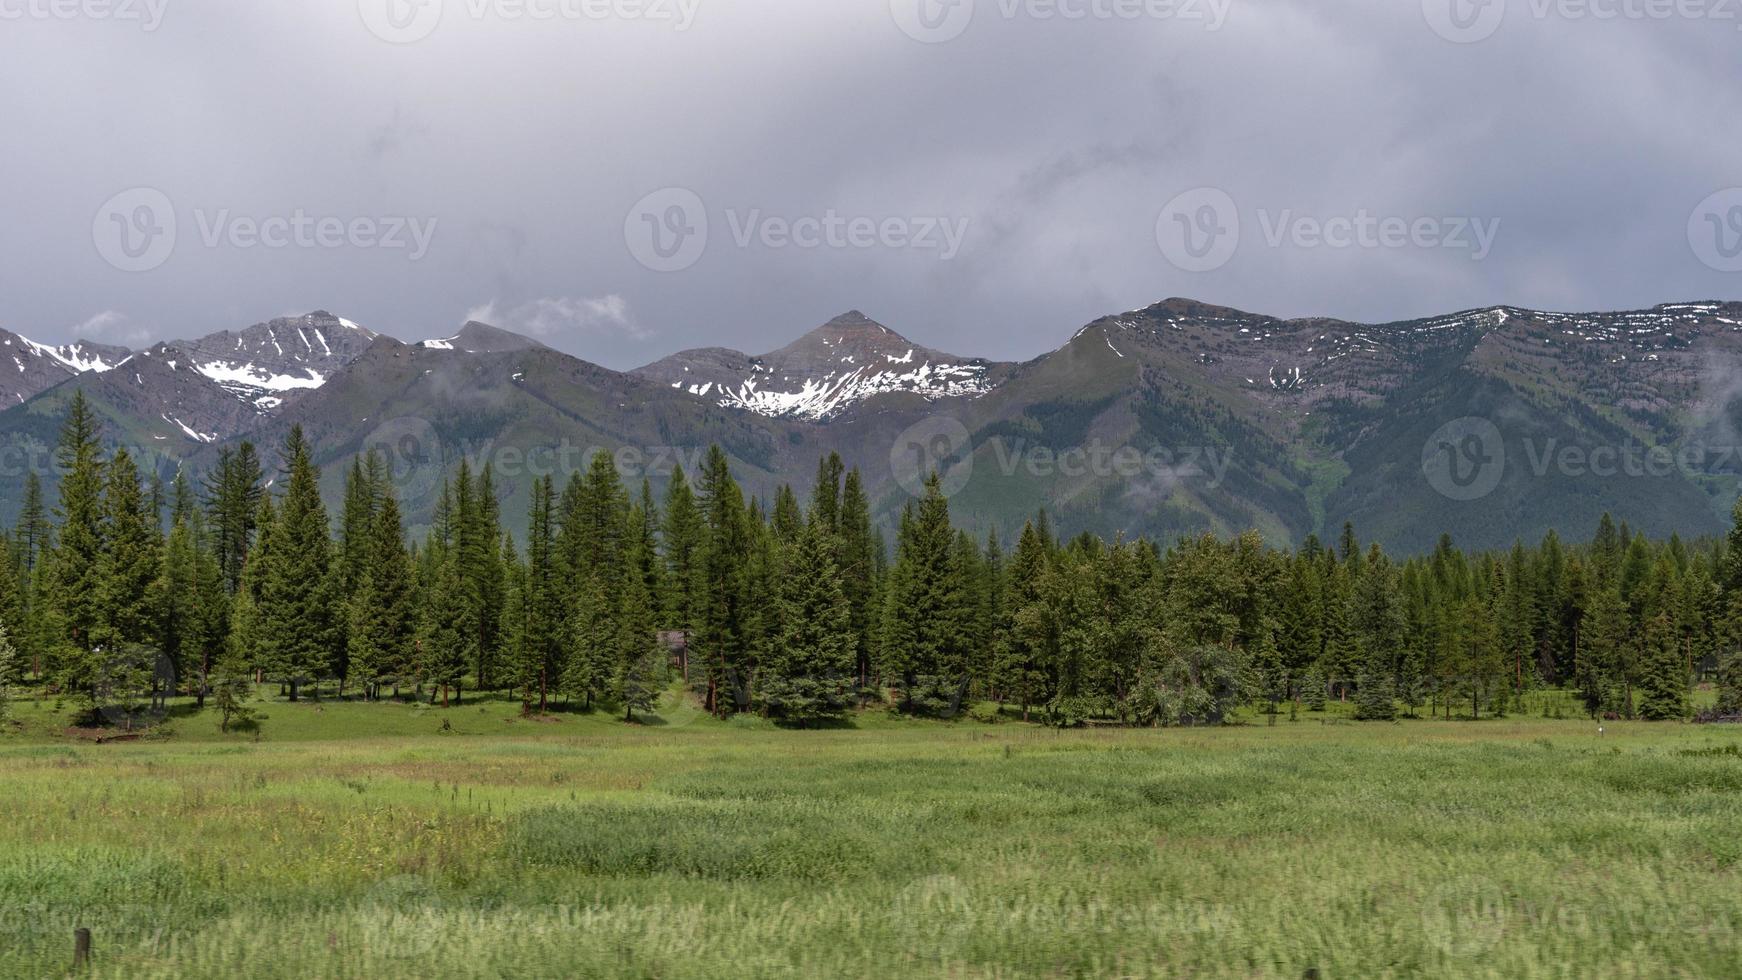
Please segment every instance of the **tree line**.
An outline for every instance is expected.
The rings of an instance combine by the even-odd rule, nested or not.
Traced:
[[[1652,541],[1605,516],[1588,543],[1565,544],[1556,533],[1506,551],[1465,553],[1445,536],[1431,554],[1395,559],[1345,526],[1338,541],[1274,549],[1256,533],[1175,541],[1058,539],[1043,511],[1007,544],[995,530],[982,541],[956,526],[935,476],[902,513],[892,544],[874,524],[864,479],[833,455],[822,459],[806,500],[785,486],[767,500],[746,496],[717,446],[692,478],[677,470],[659,501],[648,482],[629,488],[603,452],[559,488],[548,475],[531,485],[528,524],[519,536],[503,529],[493,469],[462,464],[443,490],[428,535],[409,541],[386,463],[371,453],[350,463],[336,520],[324,505],[309,442],[293,428],[270,481],[252,444],[225,449],[202,481],[145,479],[125,448],[105,453],[94,413],[75,393],[56,448],[62,476],[52,509],[32,476],[15,528],[0,535],[0,692],[31,683],[102,718],[178,694],[216,701],[225,726],[247,718],[255,685],[276,682],[287,700],[333,695],[453,703],[478,690],[515,692],[529,713],[562,707],[648,713],[678,673],[703,708],[719,716],[754,712],[795,726],[822,723],[867,704],[934,718],[995,709],[1054,724],[1216,724],[1241,704],[1322,709],[1329,698],[1352,700],[1357,718],[1504,714],[1531,690],[1570,689],[1592,717],[1685,719],[1697,679],[1717,681],[1720,714],[1742,714],[1742,502],[1728,539]]]

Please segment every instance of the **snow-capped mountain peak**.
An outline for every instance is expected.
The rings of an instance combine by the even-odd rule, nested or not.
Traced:
[[[931,400],[982,395],[994,386],[1003,366],[923,348],[856,310],[833,319],[780,349],[757,357],[719,348],[686,351],[639,369],[635,373],[731,407],[771,416],[824,421],[873,396],[902,391]]]
[[[126,360],[129,353],[126,349],[83,341],[56,346],[40,343],[18,334],[0,329],[0,406],[17,404],[74,376],[110,370]]]
[[[193,369],[259,409],[268,410],[277,407],[289,393],[319,388],[336,371],[360,356],[377,335],[354,322],[321,310],[299,317],[280,318],[238,331],[223,331],[194,340],[173,342],[170,346],[184,353]]]

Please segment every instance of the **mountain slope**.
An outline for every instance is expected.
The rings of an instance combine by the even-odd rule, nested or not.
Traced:
[[[862,471],[879,523],[891,530],[928,471],[940,470],[962,523],[1009,537],[1043,507],[1065,533],[1177,535],[1257,529],[1280,545],[1354,521],[1364,538],[1406,551],[1426,550],[1444,530],[1469,547],[1499,547],[1556,528],[1579,536],[1606,511],[1654,534],[1718,532],[1742,485],[1742,303],[1675,303],[1637,312],[1566,314],[1497,307],[1378,325],[1319,318],[1279,319],[1177,298],[1086,324],[1058,349],[1019,365],[953,357],[915,345],[860,314],[848,314],[765,356],[718,349],[690,350],[629,374],[608,370],[484,324],[468,324],[455,337],[408,346],[322,314],[144,350],[102,372],[71,373],[78,357],[33,352],[40,376],[59,383],[0,413],[0,452],[44,460],[70,391],[85,389],[111,433],[166,470],[185,461],[203,468],[221,447],[248,437],[271,455],[294,423],[306,427],[335,501],[346,463],[369,448],[388,456],[411,523],[426,521],[460,460],[494,469],[508,527],[522,527],[527,487],[545,473],[564,483],[599,449],[613,452],[632,489],[645,476],[661,494],[674,465],[693,472],[711,443],[726,448],[748,490],[765,498],[784,482],[806,493],[819,456],[833,450]],[[22,470],[0,467],[0,504],[15,500]],[[287,377],[319,387],[273,387],[260,382]]]
[[[37,394],[78,375],[107,370],[127,357],[129,352],[125,348],[82,342],[55,347],[34,342],[23,336],[0,328],[0,407],[21,404]]]
[[[352,322],[321,310],[301,317],[281,318],[236,331],[221,331],[195,340],[175,341],[169,345],[185,355],[192,368],[257,408],[269,411],[301,393],[320,387],[331,375],[365,351],[377,335]]]
[[[481,353],[401,343],[383,336],[314,394],[286,407],[248,435],[272,457],[293,424],[302,426],[324,468],[328,492],[337,493],[345,466],[360,453],[377,450],[390,464],[395,485],[413,524],[429,519],[444,480],[453,476],[463,458],[475,472],[490,464],[502,499],[505,525],[521,533],[532,480],[550,475],[560,489],[571,476],[582,473],[595,450],[615,452],[626,483],[635,493],[644,477],[662,494],[674,466],[681,465],[693,476],[707,447],[719,443],[732,457],[737,475],[750,491],[766,495],[805,458],[814,470],[816,451],[800,429],[718,406],[702,398],[634,376],[610,370],[530,342],[513,349]]]
[[[934,399],[981,395],[995,387],[1006,366],[975,358],[964,358],[918,346],[855,310],[828,322],[781,349],[755,357],[719,347],[685,351],[635,370],[635,374],[726,405],[769,417],[826,420],[867,399],[896,391]]]

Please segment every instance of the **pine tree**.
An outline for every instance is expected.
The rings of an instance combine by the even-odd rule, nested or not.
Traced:
[[[843,595],[849,609],[850,629],[855,643],[855,674],[859,689],[869,688],[873,653],[873,640],[877,626],[877,590],[882,549],[871,520],[869,503],[859,470],[855,467],[845,477],[837,523]]]
[[[529,709],[535,691],[541,713],[547,710],[549,694],[560,682],[562,670],[562,636],[567,627],[563,600],[568,591],[559,579],[557,545],[553,528],[554,486],[552,478],[547,476],[534,483],[531,494],[526,567],[520,598],[522,658],[516,668],[517,682],[525,693],[524,702]]]
[[[15,528],[14,537],[22,579],[27,582],[33,577],[52,541],[52,525],[45,508],[40,477],[33,471],[27,474],[24,496]]]
[[[1315,662],[1307,672],[1303,687],[1304,701],[1310,711],[1323,711],[1327,708],[1328,692],[1328,681],[1322,668]]]
[[[1720,715],[1731,716],[1742,714],[1742,650],[1732,650],[1722,660],[1719,673],[1717,710]]]
[[[658,641],[658,633],[650,594],[642,577],[629,576],[619,594],[616,627],[617,656],[613,681],[613,694],[624,709],[626,721],[633,722],[636,711],[649,712],[653,710],[664,685],[665,657]],[[631,555],[639,563],[639,555]]]
[[[700,613],[698,593],[702,551],[707,532],[682,468],[674,470],[666,495],[663,529],[665,570],[664,575],[665,590],[660,602],[663,627],[685,633],[686,642],[696,628]]]
[[[233,726],[248,727],[254,723],[255,713],[250,706],[254,691],[248,640],[245,635],[253,629],[254,616],[251,596],[244,590],[237,593],[232,618],[233,627],[230,641],[214,665],[209,681],[214,704],[220,715],[220,731],[227,734]]]
[[[103,492],[104,468],[100,456],[98,423],[80,389],[74,391],[60,435],[56,458],[62,474],[57,515],[61,523],[52,554],[46,568],[45,597],[50,606],[40,620],[45,654],[52,660],[59,688],[94,705],[100,669],[93,654],[106,620],[103,572],[106,551]]]
[[[1394,720],[1397,716],[1395,698],[1395,686],[1390,674],[1378,672],[1370,665],[1368,671],[1360,676],[1355,702],[1355,717],[1360,720]]]
[[[118,449],[109,464],[103,499],[104,548],[99,561],[99,579],[103,618],[93,631],[97,643],[110,646],[153,643],[158,639],[158,617],[153,601],[152,587],[160,572],[157,525],[142,490],[139,473],[126,449]]]
[[[783,607],[781,635],[761,669],[756,692],[757,704],[766,715],[803,726],[839,715],[853,703],[857,652],[841,572],[836,562],[833,537],[822,514],[813,514],[813,519],[800,530],[788,572],[782,579],[779,601]]]
[[[716,445],[710,449],[701,476],[706,541],[702,550],[698,583],[699,612],[692,650],[701,657],[706,681],[705,707],[712,713],[722,716],[749,706],[750,679],[754,669],[750,645],[749,601],[745,563],[751,540],[749,519],[740,488],[732,476],[724,452]]]
[[[573,611],[567,625],[567,659],[562,672],[562,691],[571,702],[590,710],[595,700],[607,692],[614,676],[621,641],[614,611],[602,581],[594,576],[585,576],[581,582],[573,600]]]
[[[366,535],[360,557],[362,567],[357,578],[357,590],[349,601],[350,629],[348,633],[350,676],[364,687],[365,699],[379,697],[379,685],[386,678],[406,678],[413,669],[418,621],[412,567],[406,548],[397,497],[391,486],[378,483],[378,498],[371,507],[373,514],[370,526],[357,532]]]
[[[443,707],[449,707],[451,694],[457,704],[466,667],[476,659],[477,634],[466,599],[466,587],[455,552],[449,551],[440,557],[429,592],[419,636],[422,658],[422,678],[432,686],[431,697],[440,689]]]
[[[327,515],[319,494],[319,473],[310,459],[310,449],[299,426],[293,427],[283,452],[289,471],[284,499],[272,535],[271,552],[262,589],[257,599],[261,628],[260,636],[270,670],[288,684],[290,700],[297,701],[302,682],[322,678],[329,670],[334,652],[337,616],[343,615],[329,579],[330,541]]]
[[[244,441],[234,449],[220,448],[215,471],[206,483],[206,506],[220,568],[228,591],[233,593],[240,585],[244,567],[258,531],[258,517],[261,499],[266,495],[261,483],[263,474],[256,450],[252,443]]]
[[[17,630],[23,622],[26,605],[24,592],[20,579],[21,572],[11,542],[0,535],[0,624]]]
[[[1048,702],[1051,697],[1047,672],[1055,646],[1050,621],[1041,605],[1041,586],[1050,565],[1048,550],[1037,528],[1032,522],[1025,525],[1010,563],[1004,613],[994,633],[993,687],[999,700],[1021,705],[1024,720],[1028,719],[1031,706]]]
[[[1684,659],[1677,646],[1674,623],[1667,611],[1656,616],[1646,624],[1641,639],[1642,646],[1638,709],[1640,717],[1650,720],[1680,720],[1687,714],[1688,678]]]
[[[966,580],[941,485],[935,472],[926,482],[926,491],[899,546],[886,609],[883,669],[900,688],[902,710],[954,716],[968,693],[969,657],[962,630],[966,606]]]

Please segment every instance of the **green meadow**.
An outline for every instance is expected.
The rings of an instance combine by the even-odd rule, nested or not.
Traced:
[[[77,927],[93,930],[92,977],[1306,977],[1735,977],[1742,972],[1742,732],[1733,727],[1607,722],[1531,717],[1355,724],[1339,709],[1212,728],[1055,730],[1016,723],[907,721],[872,711],[830,731],[786,731],[752,720],[716,722],[672,693],[644,725],[603,714],[526,719],[506,700],[440,707],[265,701],[257,732],[220,735],[215,714],[179,706],[170,722],[137,741],[98,743],[65,735],[65,714],[42,702],[19,703],[0,752],[0,977],[67,976]]]

